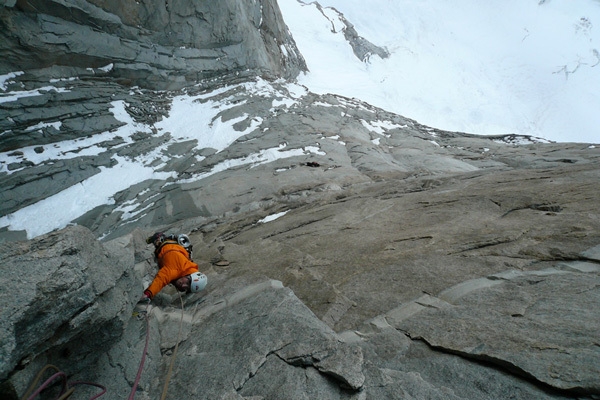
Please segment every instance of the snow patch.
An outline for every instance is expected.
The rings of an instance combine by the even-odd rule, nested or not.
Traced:
[[[274,214],[272,214],[256,222],[260,223],[265,223],[270,222],[279,218],[285,215],[290,211],[288,209],[287,211],[281,212]]]

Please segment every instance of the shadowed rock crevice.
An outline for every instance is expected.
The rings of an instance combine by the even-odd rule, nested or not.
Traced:
[[[578,387],[567,389],[563,389],[557,388],[545,382],[539,380],[533,375],[522,369],[518,366],[501,359],[496,359],[485,354],[473,355],[473,354],[431,345],[423,337],[410,337],[409,333],[403,332],[410,338],[415,341],[419,341],[426,344],[433,351],[451,355],[455,355],[477,364],[484,368],[489,368],[510,374],[521,380],[525,381],[533,385],[543,392],[549,395],[554,395],[566,398],[581,398],[581,396],[587,396],[595,394],[595,392],[590,392],[584,388]]]
[[[600,353],[594,344],[594,327],[587,322],[596,318],[595,313],[588,305],[600,293],[597,281],[599,268],[595,264],[585,267],[574,263],[572,269],[553,269],[516,273],[497,274],[505,279],[498,281],[475,280],[447,290],[440,294],[440,298],[450,303],[442,307],[422,308],[399,319],[400,313],[394,313],[393,325],[414,339],[424,340],[432,348],[491,363],[566,393],[590,395],[599,392],[594,377],[598,372],[598,367],[593,364],[585,366],[583,360],[599,359]],[[583,290],[585,299],[574,300]],[[564,369],[564,363],[573,363],[571,368]]]

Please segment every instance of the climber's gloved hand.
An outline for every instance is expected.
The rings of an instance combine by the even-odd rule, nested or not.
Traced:
[[[145,291],[138,302],[150,303],[151,299],[151,297],[150,292],[146,291]]]

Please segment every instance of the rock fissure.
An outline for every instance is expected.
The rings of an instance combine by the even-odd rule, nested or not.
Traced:
[[[263,240],[269,239],[273,237],[282,235],[299,229],[304,228],[310,225],[315,224],[331,219],[333,217],[327,216],[322,218],[316,219],[312,219],[290,227],[284,230],[274,232],[268,235],[262,237]],[[311,233],[309,232],[302,232],[294,236],[287,236],[290,237],[300,237]]]
[[[269,357],[273,356],[277,357],[283,361],[288,362],[276,353],[282,349],[274,349],[276,350],[269,351],[264,357],[261,361],[259,365],[254,367],[254,370],[249,372],[247,378],[234,387],[237,392],[241,392],[246,384],[254,377],[259,374],[262,368],[268,363]],[[283,348],[287,346],[287,344],[282,347]]]
[[[517,211],[530,209],[536,211],[542,211],[552,213],[557,213],[562,211],[564,209],[560,205],[552,204],[542,203],[540,204],[532,204],[511,209],[502,214],[499,218],[504,218],[509,214]]]
[[[485,354],[475,354],[441,346],[433,345],[424,338],[419,336],[413,337],[406,332],[402,332],[412,340],[421,342],[427,345],[431,350],[446,354],[455,355],[488,368],[497,369],[523,380],[538,387],[545,392],[570,397],[575,397],[593,395],[598,393],[588,390],[584,388],[575,386],[568,389],[559,388],[547,382],[540,380],[534,375],[518,366],[505,360],[496,358]]]
[[[486,248],[500,245],[505,244],[513,243],[519,240],[519,238],[528,232],[521,232],[518,236],[514,237],[504,238],[496,238],[482,242],[476,243],[468,243],[465,247],[458,250],[448,253],[448,255],[451,255],[465,253],[470,251],[479,250]]]

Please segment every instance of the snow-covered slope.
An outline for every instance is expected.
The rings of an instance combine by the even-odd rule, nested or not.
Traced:
[[[445,2],[372,0],[367,7],[357,0],[322,0],[323,7],[294,0],[278,0],[287,23],[311,71],[298,79],[300,84],[280,82],[282,90],[263,80],[225,87],[211,93],[181,95],[172,99],[169,116],[156,123],[137,123],[127,111],[128,104],[121,100],[111,102],[110,112],[121,126],[93,136],[0,153],[0,172],[10,176],[24,168],[51,164],[55,161],[107,153],[106,143],[118,138],[123,143],[111,145],[113,150],[135,145],[134,136],[164,137],[163,143],[136,156],[111,155],[112,164],[102,166],[91,176],[82,178],[74,185],[35,202],[26,202],[19,197],[20,208],[0,216],[0,229],[25,230],[30,238],[63,226],[102,204],[115,204],[115,194],[144,181],[169,180],[178,184],[186,184],[241,165],[251,166],[303,154],[322,154],[318,146],[286,147],[286,140],[228,159],[225,150],[243,136],[255,131],[262,121],[261,117],[246,114],[227,120],[222,116],[240,100],[220,97],[221,92],[243,88],[255,99],[265,94],[268,114],[273,115],[292,106],[309,92],[332,93],[355,98],[435,128],[479,134],[522,134],[563,142],[570,141],[600,143],[600,81],[600,57],[596,47],[599,41],[600,2],[589,0],[518,1],[510,0],[479,3],[472,0],[450,0]],[[196,164],[204,162],[203,148],[211,148],[219,154],[215,163],[197,173],[178,176],[175,169],[165,169],[166,161],[174,159],[168,148],[195,141],[192,150]],[[77,75],[61,81],[51,81],[40,90],[6,91],[9,83],[18,80],[22,72],[15,71],[0,77],[0,102],[11,102],[20,97],[41,97],[43,93],[52,92],[57,101],[79,81]],[[326,6],[335,6],[356,28],[358,34],[389,51],[390,57],[383,59],[373,54],[365,63],[356,57],[342,32],[343,24],[337,11]],[[132,200],[115,205],[124,220],[134,220],[147,211]],[[35,123],[29,129],[38,131],[42,127]]]
[[[285,19],[311,71],[299,80],[312,91],[319,93],[333,93],[359,98],[372,104],[440,129],[481,134],[525,134],[562,142],[600,142],[600,2],[596,0],[494,0],[482,2],[474,0],[424,1],[398,0],[321,0],[322,11],[313,3],[290,0],[278,0]],[[383,60],[374,55],[366,64],[355,58],[341,31],[342,25],[335,10],[339,11],[353,24],[360,35],[377,45],[386,47],[391,56]]]

